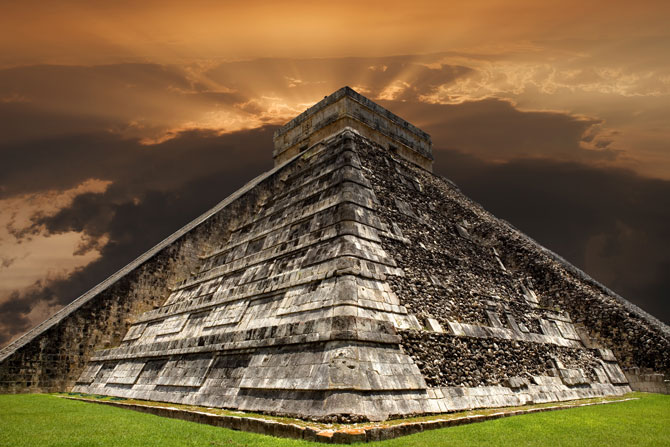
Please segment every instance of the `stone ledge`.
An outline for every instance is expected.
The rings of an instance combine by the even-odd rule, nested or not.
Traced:
[[[426,170],[432,171],[433,158],[432,151],[432,143],[429,135],[396,115],[347,87],[345,87],[326,97],[275,132],[273,157],[278,164],[308,148],[334,131],[354,127],[361,134],[385,147],[391,151]]]
[[[348,444],[364,442],[371,442],[395,438],[429,430],[456,426],[520,415],[565,409],[629,401],[640,399],[635,397],[630,397],[621,399],[592,402],[575,401],[568,403],[542,407],[528,408],[511,407],[499,409],[500,411],[466,415],[446,418],[444,414],[418,420],[397,423],[375,424],[341,424],[332,428],[325,428],[323,424],[313,424],[296,418],[294,423],[288,422],[285,418],[279,419],[245,416],[218,414],[201,411],[136,403],[127,403],[116,401],[107,401],[67,396],[61,397],[77,401],[101,404],[167,417],[216,426],[240,431],[244,431],[284,438],[298,439],[333,444]]]

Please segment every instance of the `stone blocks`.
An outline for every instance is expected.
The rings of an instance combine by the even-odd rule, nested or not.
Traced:
[[[358,132],[386,149],[427,170],[432,171],[433,156],[430,136],[414,126],[347,87],[344,87],[321,101],[291,121],[276,132],[274,138],[275,148],[274,153],[275,165],[280,164],[317,143],[328,136],[339,132],[348,127],[355,128]]]

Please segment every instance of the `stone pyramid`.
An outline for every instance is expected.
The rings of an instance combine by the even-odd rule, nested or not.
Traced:
[[[8,391],[61,390],[279,414],[326,421],[382,420],[393,417],[621,394],[632,390],[621,366],[653,369],[657,375],[668,372],[669,328],[466,198],[452,182],[432,174],[431,137],[422,131],[345,86],[279,129],[275,135],[275,168],[256,179],[32,331],[0,351],[0,385]]]

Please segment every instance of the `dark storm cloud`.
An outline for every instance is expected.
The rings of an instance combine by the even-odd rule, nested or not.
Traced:
[[[19,333],[24,332],[31,327],[31,322],[26,316],[31,310],[40,300],[39,298],[21,296],[18,291],[14,291],[4,302],[0,303],[0,346],[2,346],[14,336]],[[35,286],[39,287],[39,284]]]
[[[83,133],[103,130],[113,126],[111,121],[102,117],[84,116],[63,111],[57,112],[46,110],[41,107],[27,101],[18,101],[16,102],[0,102],[0,131],[3,137],[0,143],[0,149],[10,144],[23,143],[39,140],[48,137],[67,135],[74,132]]]
[[[188,181],[221,172],[222,167],[234,165],[243,168],[250,164],[257,166],[269,166],[271,159],[273,127],[265,127],[252,131],[245,131],[219,136],[214,132],[196,130],[182,133],[176,138],[157,145],[143,146],[135,139],[124,139],[110,133],[95,133],[66,136],[10,145],[0,146],[0,154],[4,161],[0,166],[0,183],[4,186],[0,193],[0,198],[31,192],[72,187],[90,178],[95,178],[113,181],[117,188],[140,190],[154,189],[163,191],[179,189]]]
[[[12,68],[0,70],[0,131],[3,135],[3,143],[19,141],[33,141],[46,137],[54,137],[90,131],[108,131],[133,135],[150,133],[153,128],[169,127],[191,119],[194,115],[208,108],[231,107],[235,104],[246,102],[248,98],[210,80],[200,79],[185,68],[172,65],[146,64],[117,64],[98,66],[60,66],[44,65]]]
[[[599,141],[599,151],[582,148],[582,143],[592,143],[600,120],[574,116],[564,113],[536,111],[521,111],[508,101],[496,99],[487,99],[458,104],[426,104],[413,102],[379,101],[384,105],[417,125],[431,134],[433,142],[441,148],[453,149],[472,154],[490,161],[503,161],[518,158],[546,158],[569,161],[591,162],[610,161],[616,158],[618,154],[616,150],[610,149],[608,143]]]
[[[480,203],[493,214],[508,221],[539,242],[567,259],[626,298],[666,322],[670,321],[670,307],[667,300],[670,293],[670,230],[667,224],[670,220],[670,181],[648,179],[626,170],[591,167],[583,164],[540,160],[521,159],[502,164],[493,164],[457,151],[437,150],[435,171],[455,181],[467,195]]]

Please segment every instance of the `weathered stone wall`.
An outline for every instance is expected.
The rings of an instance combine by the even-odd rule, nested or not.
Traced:
[[[560,267],[547,269],[547,265],[551,265],[551,261],[546,259],[537,259],[533,263],[524,258],[530,251],[522,249],[514,252],[509,262],[528,270],[537,289],[543,305],[559,307],[568,311],[575,321],[584,327],[596,342],[613,350],[620,363],[626,367],[637,367],[650,368],[670,377],[670,335],[658,329],[658,325],[648,321],[644,316],[632,311],[617,299],[603,292],[597,285],[586,283],[578,278],[560,271]]]
[[[176,250],[172,249],[166,251],[147,267],[133,272],[93,299],[87,302],[57,324],[12,354],[0,364],[0,392],[45,392],[64,391],[73,385],[93,350],[118,344],[128,328],[130,318],[139,312],[159,305],[166,295],[167,277],[174,273],[175,264],[171,255]]]
[[[470,387],[500,385],[509,386],[509,379],[517,377],[552,376],[555,370],[554,358],[559,358],[566,369],[580,369],[586,372],[586,379],[597,381],[595,370],[601,367],[596,356],[582,348],[572,348],[536,343],[494,339],[481,339],[455,336],[451,334],[411,331],[402,331],[403,346],[416,361],[429,386],[434,387]]]
[[[632,390],[636,391],[645,392],[666,394],[670,394],[670,380],[666,379],[663,374],[657,373],[650,369],[644,368],[629,368],[624,371]]]
[[[539,336],[550,345],[535,347],[537,363],[525,366],[515,373],[528,375],[555,370],[556,365],[545,365],[547,357],[556,358],[558,346],[551,340],[555,334],[575,340],[575,355],[587,375],[593,376],[602,358],[598,347],[611,349],[619,362],[628,367],[647,367],[667,375],[670,371],[670,337],[662,324],[614,296],[594,281],[504,222],[494,217],[463,195],[453,183],[412,166],[386,152],[361,143],[361,161],[381,205],[378,211],[381,219],[394,230],[383,238],[383,246],[403,269],[405,275],[389,277],[388,282],[404,306],[429,328],[432,319],[449,333],[457,322],[467,330],[446,357],[455,356],[476,371],[471,358],[485,358],[490,369],[507,364],[507,356],[516,351],[509,343],[493,343],[474,340],[471,336],[483,328],[482,339],[492,329],[526,347],[525,341],[537,342]],[[454,373],[459,361],[439,361],[441,349],[430,340],[446,336],[423,334],[403,334],[403,345],[415,358],[430,383],[486,385],[505,379],[502,372]]]

